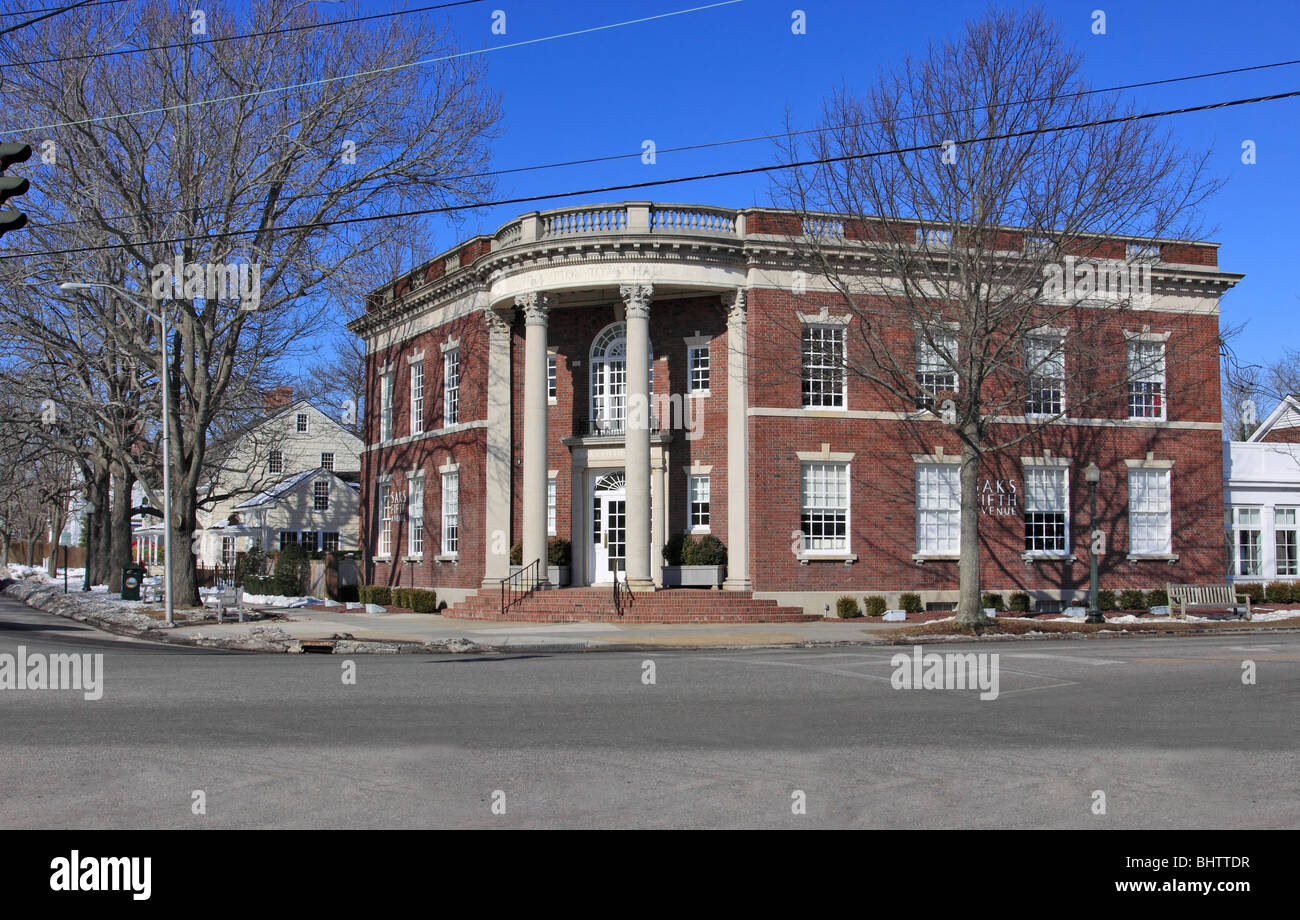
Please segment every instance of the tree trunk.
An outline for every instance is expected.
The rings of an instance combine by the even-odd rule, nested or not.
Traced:
[[[110,584],[110,525],[112,510],[110,503],[110,473],[106,468],[96,469],[94,488],[94,501],[97,513],[93,516],[92,536],[95,542],[94,565],[91,575],[92,584]]]
[[[109,549],[107,581],[111,593],[121,593],[122,568],[131,562],[131,494],[134,480],[129,470],[115,464],[112,480],[112,512],[107,526]]]
[[[175,607],[194,607],[199,605],[198,582],[195,556],[192,551],[193,535],[198,528],[196,496],[185,494],[189,490],[181,489],[179,494],[173,496],[172,507],[173,520],[167,522],[171,529],[172,552],[166,563],[170,568]]]
[[[50,509],[50,556],[47,568],[47,574],[52,578],[58,577],[60,538],[66,519],[66,512],[56,503],[52,503]]]
[[[961,490],[961,506],[959,576],[959,598],[957,614],[957,624],[969,627],[980,627],[987,623],[981,599],[979,527],[979,458],[974,445],[963,440],[960,478]],[[965,426],[966,438],[977,444],[978,433],[972,423]]]

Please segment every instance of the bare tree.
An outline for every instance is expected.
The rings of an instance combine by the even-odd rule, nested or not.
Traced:
[[[852,318],[846,343],[820,356],[828,367],[846,361],[848,373],[859,376],[881,408],[905,414],[911,435],[926,449],[945,431],[960,442],[960,623],[981,626],[979,509],[981,467],[1009,448],[1042,436],[1066,414],[1060,399],[1042,397],[1044,382],[1058,381],[1071,414],[1115,414],[1132,371],[1154,366],[1154,356],[1134,369],[1117,345],[1116,316],[1143,304],[1158,238],[1196,239],[1195,213],[1217,184],[1205,176],[1205,157],[1185,154],[1151,120],[1111,121],[1127,112],[1112,95],[1083,94],[1079,57],[1041,11],[991,11],[954,38],[886,73],[860,96],[843,87],[827,99],[818,129],[807,141],[791,141],[783,153],[790,163],[822,161],[785,173],[775,191],[779,203],[803,213],[804,222],[792,232],[812,244],[806,270]],[[1218,348],[1218,338],[1181,337],[1183,352]]]
[[[180,603],[198,603],[194,558],[189,552],[207,470],[207,439],[223,415],[245,405],[258,386],[305,349],[322,315],[355,302],[355,291],[373,288],[370,266],[413,229],[387,217],[407,204],[454,206],[483,199],[491,184],[473,177],[487,165],[486,145],[500,116],[497,102],[482,86],[482,64],[458,55],[447,30],[420,16],[377,26],[354,23],[322,28],[317,7],[299,0],[268,0],[245,9],[205,6],[203,35],[195,34],[191,4],[173,0],[146,0],[137,4],[81,8],[4,36],[0,54],[24,67],[5,67],[9,117],[32,127],[28,139],[46,158],[24,203],[32,219],[23,237],[24,254],[2,262],[9,284],[40,291],[27,307],[33,315],[85,313],[119,354],[162,375],[159,329],[139,308],[167,317],[172,497],[172,578]],[[156,425],[141,422],[141,447],[113,457],[135,472],[152,507],[163,507],[154,467],[159,439]],[[58,281],[108,281],[127,295],[83,292],[54,301]],[[23,335],[37,340],[56,323],[37,323]],[[136,51],[106,57],[104,49]]]

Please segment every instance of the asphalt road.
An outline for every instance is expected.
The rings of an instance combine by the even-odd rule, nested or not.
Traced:
[[[946,827],[1209,828],[1300,827],[1300,635],[946,645],[925,650],[999,653],[999,698],[980,701],[978,691],[893,689],[892,648],[473,656],[257,655],[163,647],[111,636],[0,597],[0,653],[103,653],[103,697],[92,701],[73,690],[0,690],[0,826],[9,828],[380,827]],[[1256,684],[1242,684],[1243,660],[1255,661]],[[206,814],[194,814],[195,791],[202,791]],[[346,662],[354,664],[356,684],[343,683]],[[642,682],[648,660],[654,661],[654,684]],[[794,814],[797,791],[806,799],[806,814]]]

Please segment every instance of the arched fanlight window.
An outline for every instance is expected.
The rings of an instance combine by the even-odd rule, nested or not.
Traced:
[[[596,484],[595,491],[600,492],[616,491],[624,489],[626,482],[623,472],[605,474]]]
[[[625,429],[627,376],[626,371],[626,328],[623,322],[615,322],[605,327],[595,338],[590,350],[590,383],[591,427],[593,431],[621,432]],[[653,354],[649,361],[649,391],[653,394]]]

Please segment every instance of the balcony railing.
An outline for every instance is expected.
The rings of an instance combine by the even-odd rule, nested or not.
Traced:
[[[580,427],[581,437],[625,437],[627,432],[626,419],[594,418],[587,418],[582,421]],[[655,434],[661,431],[657,420],[652,420],[650,424],[650,433]]]

